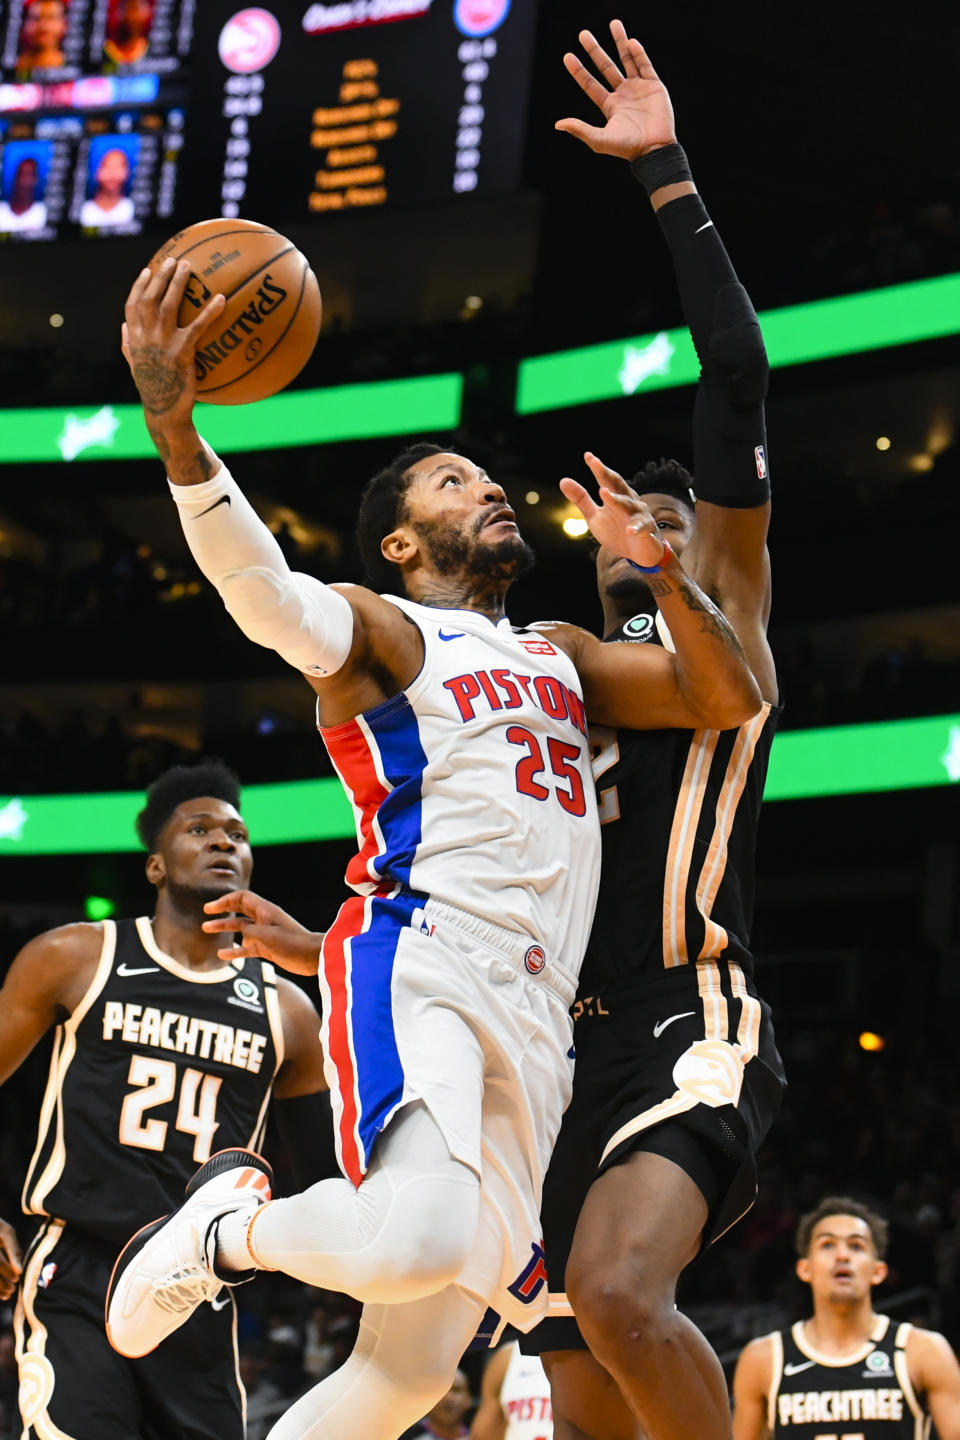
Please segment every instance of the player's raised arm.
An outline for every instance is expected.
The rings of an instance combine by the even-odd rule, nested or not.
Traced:
[[[589,452],[584,458],[600,486],[600,503],[595,502],[583,486],[569,478],[560,482],[564,495],[579,507],[597,542],[642,570],[669,628],[677,653],[656,647],[605,644],[585,631],[561,625],[550,634],[573,658],[583,684],[588,716],[597,723],[641,729],[673,727],[727,729],[749,720],[761,708],[761,695],[736,635],[721,611],[688,575],[658,532],[651,512],[622,477]]]
[[[778,698],[774,666],[765,635],[770,606],[770,569],[766,546],[770,495],[764,414],[769,368],[757,315],[693,182],[686,155],[677,141],[671,97],[639,41],[627,36],[622,23],[613,20],[610,29],[617,56],[616,62],[588,31],[579,37],[599,79],[573,54],[564,57],[567,68],[587,97],[604,113],[604,126],[590,126],[579,120],[561,120],[556,127],[574,135],[595,151],[628,160],[635,178],[645,187],[672,255],[683,310],[702,367],[694,411],[694,480],[697,497],[697,532],[684,554],[685,567],[722,607],[744,646],[766,700]]]
[[[232,618],[253,642],[275,650],[324,696],[324,723],[335,724],[397,692],[415,676],[423,656],[416,631],[389,605],[360,587],[351,587],[349,598],[311,576],[291,571],[278,544],[217,456],[198,434],[192,416],[195,399],[194,358],[197,341],[222,307],[223,296],[215,295],[188,326],[180,327],[177,316],[190,273],[189,262],[167,258],[154,273],[145,268],[135,281],[126,302],[122,347],[141,397],[146,425],[165,467],[187,542],[200,570],[214,584]],[[373,672],[387,681],[386,686],[372,681]]]

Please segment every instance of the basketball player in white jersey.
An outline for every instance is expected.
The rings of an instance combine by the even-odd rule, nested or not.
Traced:
[[[124,348],[195,559],[244,633],[301,671],[316,693],[320,731],[355,810],[359,849],[346,874],[355,891],[325,935],[320,962],[327,1063],[343,1175],[293,1199],[262,1204],[265,1162],[236,1150],[214,1158],[193,1178],[185,1206],[132,1240],[115,1268],[108,1308],[111,1342],[124,1354],[148,1354],[205,1299],[260,1268],[281,1270],[314,1285],[346,1291],[366,1302],[358,1345],[348,1363],[295,1405],[274,1429],[276,1440],[315,1436],[391,1440],[426,1412],[448,1388],[460,1357],[491,1306],[523,1330],[535,1323],[547,1299],[538,1216],[542,1177],[570,1091],[572,1062],[569,1009],[594,907],[599,870],[599,832],[586,743],[586,718],[635,727],[734,727],[760,709],[760,694],[727,621],[685,574],[634,492],[592,454],[585,459],[601,486],[599,504],[573,479],[561,483],[599,540],[658,578],[658,598],[677,653],[605,645],[585,631],[561,623],[515,632],[504,615],[505,592],[531,559],[502,489],[469,459],[433,445],[414,446],[370,483],[361,506],[358,536],[371,584],[333,588],[290,570],[272,536],[192,424],[194,346],[224,303],[216,296],[187,329],[176,321],[190,267],[172,263],[137,278],[127,302]]]
[[[485,1369],[481,1389],[481,1400],[470,1431],[470,1440],[552,1440],[554,1433],[550,1385],[539,1357],[523,1355],[515,1341],[502,1346],[494,1352]]]
[[[864,1205],[845,1197],[827,1197],[799,1222],[796,1239],[798,1276],[810,1287],[814,1314],[789,1328],[754,1340],[741,1353],[734,1376],[733,1440],[826,1440],[828,1433],[849,1440],[927,1440],[932,1420],[940,1440],[960,1440],[960,1366],[945,1336],[874,1312],[872,1291],[886,1279],[887,1222]]]

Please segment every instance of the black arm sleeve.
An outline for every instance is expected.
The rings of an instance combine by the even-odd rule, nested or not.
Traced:
[[[764,504],[770,497],[763,406],[770,371],[757,315],[699,195],[684,195],[661,207],[656,214],[672,255],[683,310],[700,362],[701,374],[694,410],[694,486],[697,496],[714,504],[746,509]]]
[[[335,1152],[333,1121],[328,1092],[318,1092],[313,1094],[274,1100],[274,1113],[280,1138],[286,1152],[298,1187],[302,1190],[321,1180],[341,1176]]]

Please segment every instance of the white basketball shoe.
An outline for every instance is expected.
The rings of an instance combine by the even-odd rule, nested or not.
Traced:
[[[120,1354],[133,1359],[145,1356],[185,1322],[200,1304],[214,1299],[224,1284],[235,1285],[252,1278],[256,1271],[218,1273],[215,1267],[217,1222],[228,1213],[248,1209],[251,1215],[270,1199],[273,1176],[270,1165],[257,1154],[243,1149],[230,1149],[215,1153],[197,1172],[186,1187],[184,1202],[173,1212],[144,1227],[132,1237],[118,1257],[111,1276],[106,1299],[106,1330],[111,1346]]]

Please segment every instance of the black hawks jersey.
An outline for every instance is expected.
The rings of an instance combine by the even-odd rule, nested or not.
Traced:
[[[257,1147],[263,1135],[272,1083],[283,1058],[282,1026],[274,970],[258,959],[197,973],[159,950],[148,917],[104,923],[101,957],[89,988],[69,1019],[57,1028],[35,1150],[24,1187],[23,1203],[26,1213],[56,1217],[105,1240],[120,1243],[142,1226],[180,1204],[186,1182],[211,1153],[230,1147]]]
[[[591,726],[590,736],[602,835],[601,881],[594,925],[579,980],[579,994],[602,996],[695,961],[734,960],[752,979],[753,961],[748,947],[754,900],[754,855],[758,817],[779,708],[766,703],[755,717],[734,730],[617,730]],[[672,645],[661,615],[635,615],[605,640]]]
[[[930,1432],[930,1420],[923,1410],[910,1380],[905,1350],[911,1327],[907,1322],[895,1327],[887,1317],[878,1315],[873,1333],[856,1355],[841,1362],[817,1352],[805,1339],[803,1322],[798,1322],[791,1330],[773,1333],[774,1363],[767,1425],[774,1440],[925,1440]]]

